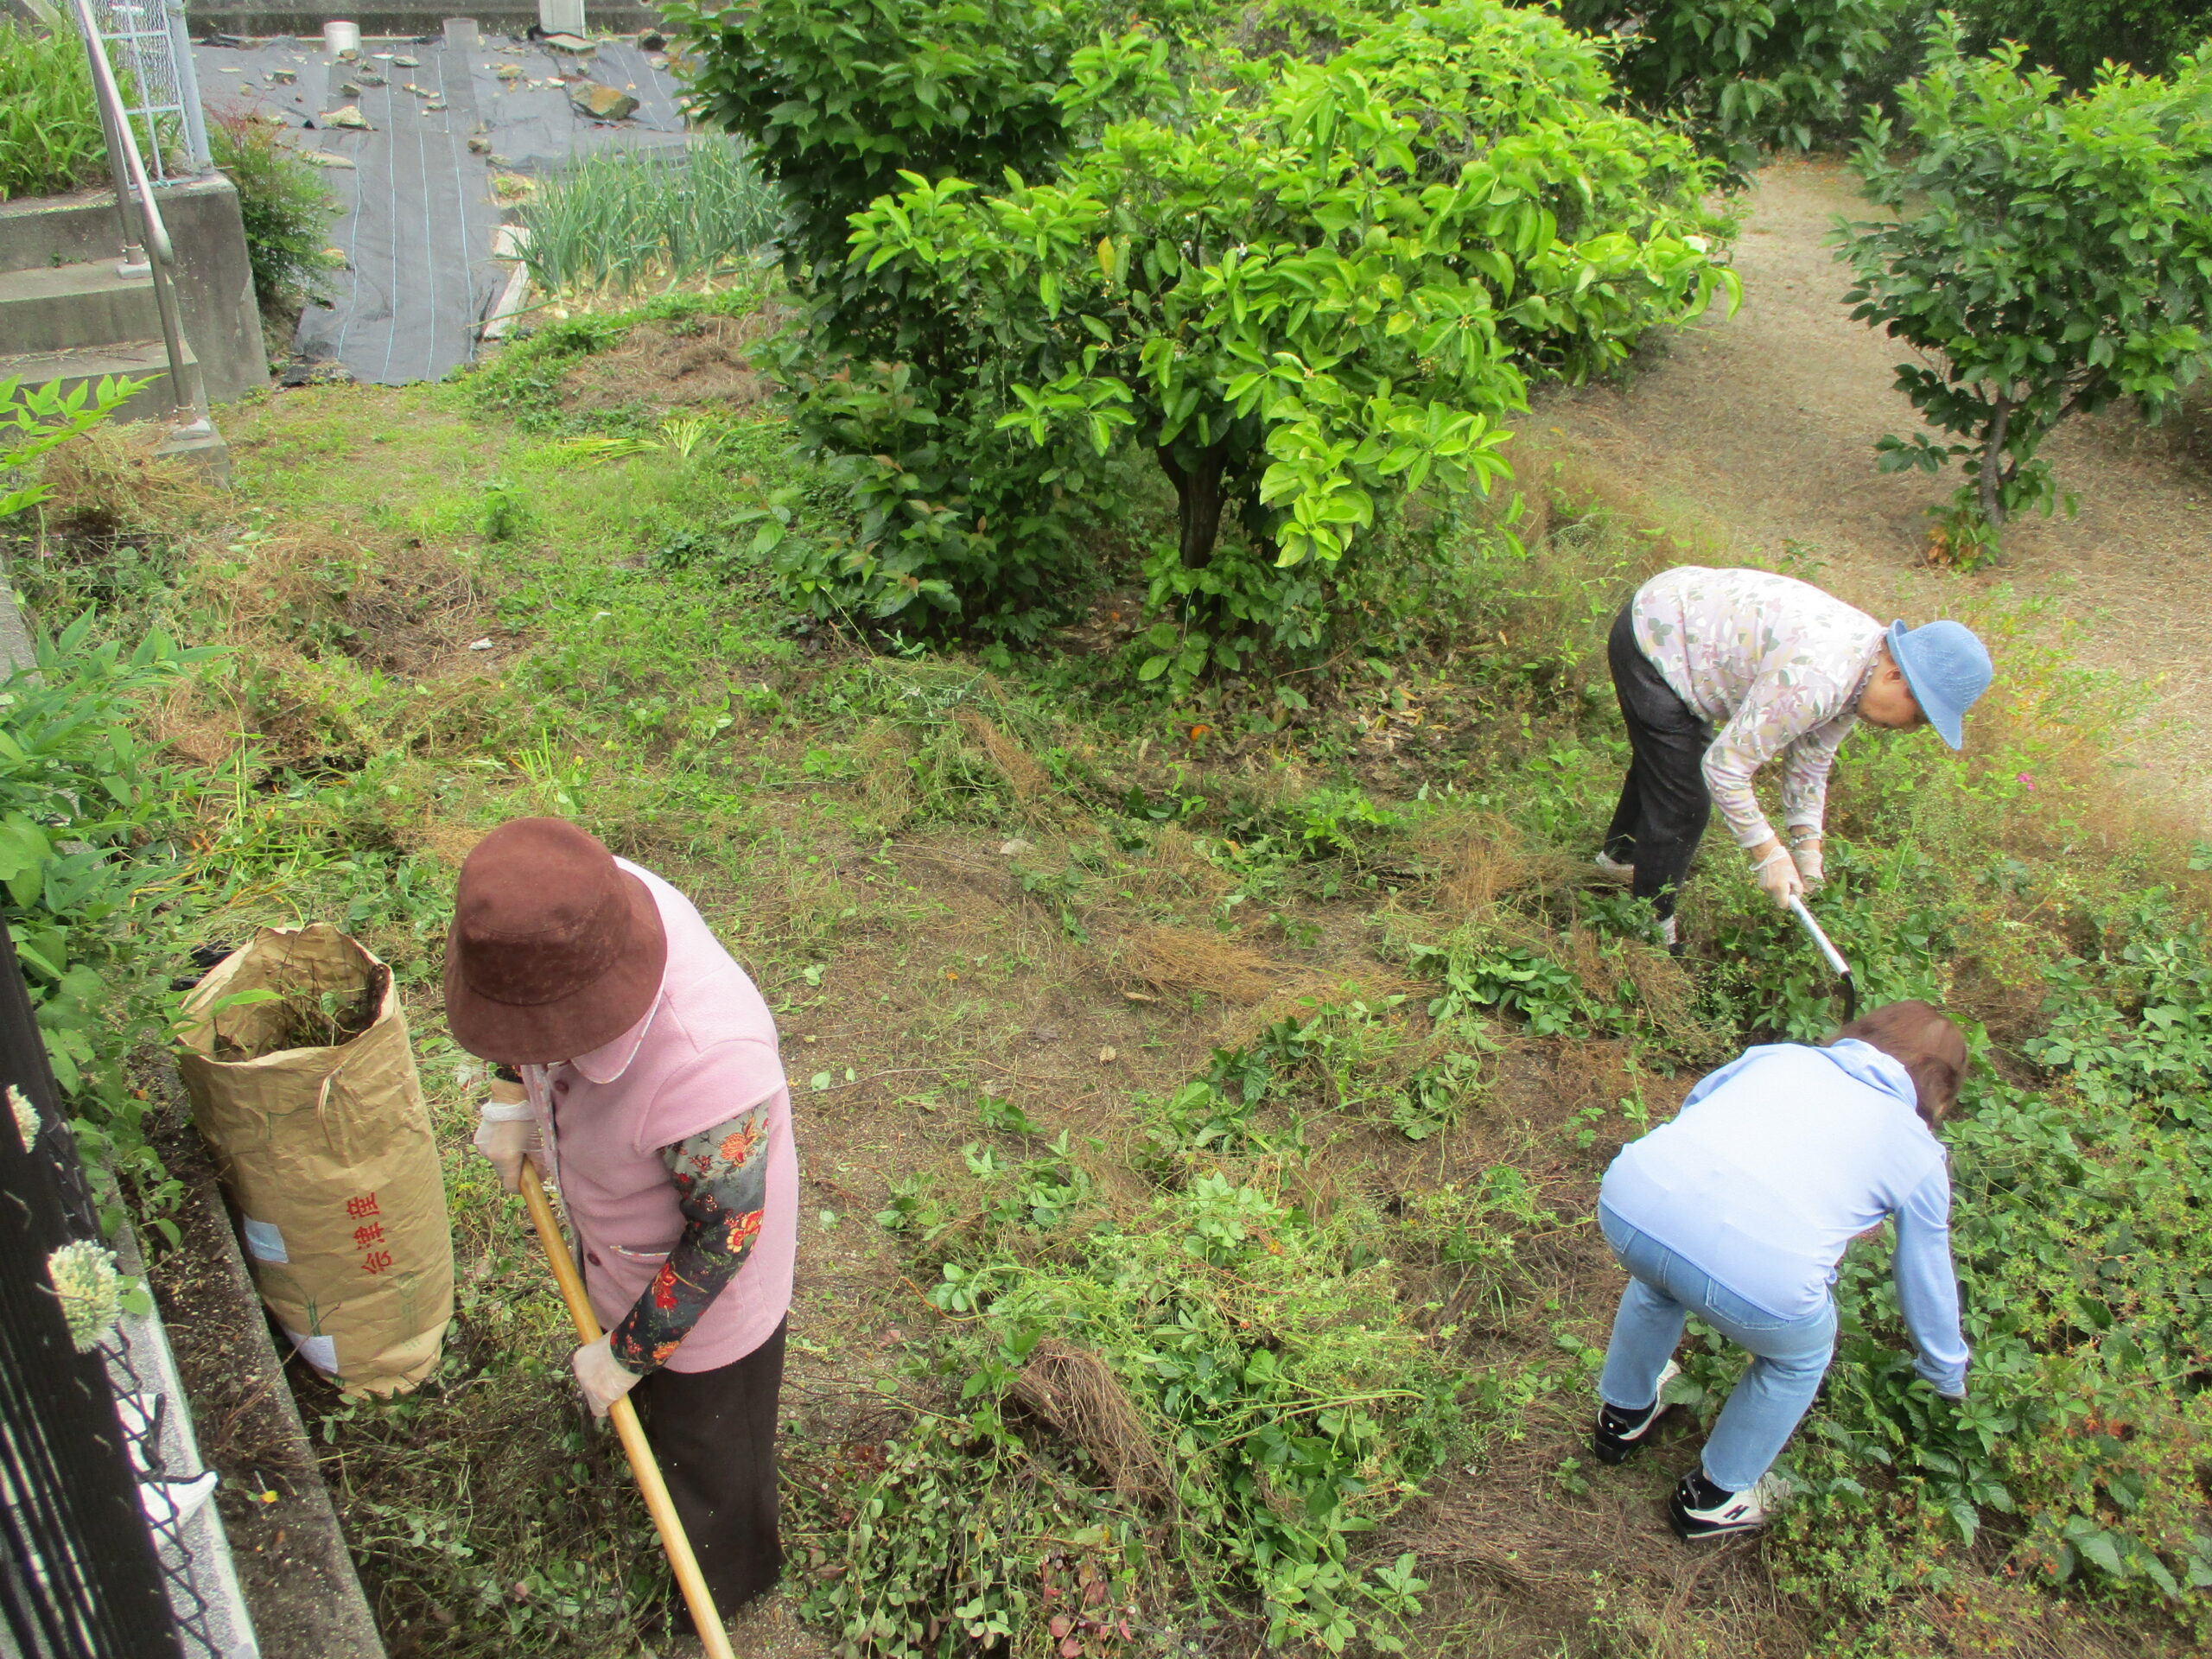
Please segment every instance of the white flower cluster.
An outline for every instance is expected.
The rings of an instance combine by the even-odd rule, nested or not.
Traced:
[[[41,1127],[41,1119],[35,1107],[19,1086],[11,1084],[7,1088],[7,1099],[23,1146],[27,1152],[33,1144]]]
[[[48,1260],[48,1274],[62,1306],[73,1341],[79,1351],[89,1351],[110,1337],[123,1313],[124,1277],[118,1271],[113,1252],[91,1241],[76,1241],[52,1252]]]

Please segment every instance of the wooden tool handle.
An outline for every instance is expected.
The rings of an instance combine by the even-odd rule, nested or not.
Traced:
[[[609,1413],[709,1659],[734,1659],[727,1635],[632,1403],[627,1397],[615,1401]],[[602,1335],[581,1276],[533,1162],[524,1159],[520,1187],[545,1254],[582,1344],[594,1342]]]

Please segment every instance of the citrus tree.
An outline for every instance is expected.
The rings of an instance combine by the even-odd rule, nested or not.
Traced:
[[[2203,372],[2212,353],[2212,54],[2182,59],[2171,80],[2113,69],[2074,95],[2053,72],[2027,67],[2017,45],[1982,59],[1963,55],[1955,29],[1937,33],[1926,73],[1898,91],[1904,144],[1888,120],[1872,116],[1855,165],[1870,197],[1897,218],[1838,225],[1839,255],[1854,268],[1853,316],[1912,346],[1920,359],[1897,367],[1897,386],[1947,442],[1885,435],[1878,446],[1884,471],[1917,467],[1933,474],[1959,458],[1967,477],[1948,515],[1951,537],[1964,550],[1992,547],[2008,518],[2026,509],[2051,510],[2058,491],[2040,446],[2061,421],[2130,397],[2154,420]]]
[[[2024,46],[2031,60],[2060,72],[2076,86],[2090,84],[2101,64],[2109,59],[2146,73],[2164,73],[2183,54],[2212,36],[2212,0],[1968,0],[1955,9],[1967,24],[1968,41],[1987,46],[2012,40]]]
[[[809,386],[817,408],[842,421],[857,469],[901,492],[923,474],[899,459],[899,440],[957,430],[975,462],[969,480],[1032,461],[1039,490],[1095,495],[1102,467],[1134,443],[1173,483],[1179,532],[1147,564],[1154,605],[1166,613],[1145,677],[1184,678],[1262,646],[1315,644],[1327,581],[1408,490],[1484,488],[1504,471],[1503,420],[1523,404],[1529,374],[1583,377],[1616,364],[1643,331],[1700,308],[1734,278],[1713,260],[1698,199],[1707,177],[1686,142],[1607,107],[1599,49],[1548,14],[1474,0],[1406,13],[1327,63],[1280,65],[1280,72],[1230,90],[1177,92],[1157,42],[1135,35],[1077,53],[1058,101],[1077,138],[1059,168],[995,181],[907,175],[904,190],[853,216],[849,280],[887,283],[945,329],[958,380],[925,389],[913,365],[838,363]],[[940,502],[879,486],[874,550],[842,573],[878,608],[971,597],[941,563]]]
[[[1846,122],[1854,84],[1879,57],[1909,0],[1562,0],[1560,14],[1572,27],[1618,41],[1618,76],[1630,99],[1649,114],[1681,121],[1739,172],[1753,164],[1762,146],[1784,143],[1807,149],[1819,127]]]
[[[843,284],[849,218],[880,196],[902,188],[901,175],[995,177],[1001,167],[1048,168],[1062,147],[1062,108],[1055,98],[1083,29],[1062,7],[1027,0],[866,0],[827,8],[804,0],[749,0],[725,7],[709,0],[674,0],[662,10],[668,28],[691,45],[688,95],[693,113],[711,124],[749,137],[756,163],[785,186],[791,221],[785,239],[787,269],[817,305],[809,326],[862,352],[931,352],[930,319],[902,306],[891,283]]]

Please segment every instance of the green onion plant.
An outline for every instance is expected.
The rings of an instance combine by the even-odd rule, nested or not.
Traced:
[[[746,263],[778,236],[785,215],[781,192],[760,174],[742,139],[721,136],[695,138],[679,153],[605,149],[582,157],[547,183],[521,210],[520,222],[529,234],[521,255],[535,287],[548,295],[596,291],[626,295],[673,287]]]

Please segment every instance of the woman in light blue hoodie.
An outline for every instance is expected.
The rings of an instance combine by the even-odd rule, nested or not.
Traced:
[[[1784,1489],[1769,1470],[1811,1402],[1832,1357],[1838,1327],[1831,1287],[1850,1240],[1893,1217],[1897,1230],[1894,1279],[1922,1376],[1945,1397],[1963,1397],[1968,1363],[1948,1243],[1949,1187],[1945,1149],[1931,1130],[1955,1103],[1967,1056],[1958,1028],[1925,1001],[1887,1004],[1843,1028],[1824,1048],[1787,1044],[1753,1048],[1694,1087],[1676,1118],[1624,1147],[1605,1175],[1599,1209],[1600,1228],[1630,1278],[1616,1319],[1601,1378],[1593,1452],[1606,1463],[1622,1462],[1667,1408],[1662,1391],[1679,1370],[1671,1358],[1690,1313],[1756,1357],[1729,1397],[1704,1448],[1701,1468],[1684,1478],[1669,1504],[1671,1523],[1688,1540],[1760,1527]]]

